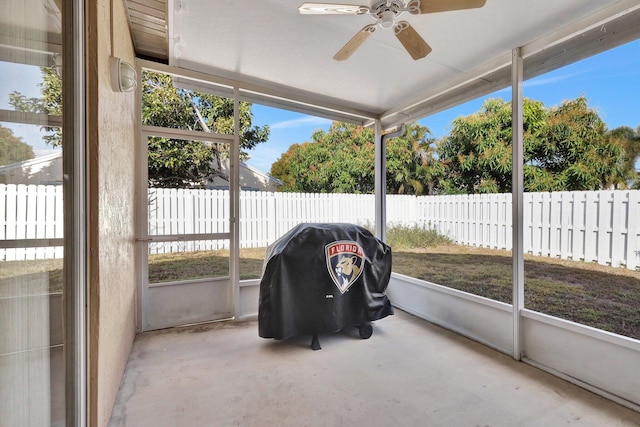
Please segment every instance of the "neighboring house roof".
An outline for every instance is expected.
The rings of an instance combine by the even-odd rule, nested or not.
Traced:
[[[3,173],[11,171],[24,169],[30,167],[45,165],[51,162],[51,161],[62,157],[62,151],[56,151],[56,152],[42,156],[40,156],[30,159],[2,166],[0,166],[0,173]]]
[[[18,184],[57,184],[61,183],[62,175],[62,151],[59,150],[50,154],[19,162],[7,165],[0,166],[0,175],[5,176],[5,183]],[[283,182],[243,162],[240,162],[240,185],[242,190],[265,191],[275,191],[278,187],[283,185]],[[208,187],[211,188],[228,188],[228,181],[220,176],[212,180]],[[222,171],[224,175],[228,176],[229,168],[228,161],[224,161],[222,165]]]
[[[57,150],[49,154],[36,157],[31,159],[2,166],[0,166],[0,176],[4,177],[4,182],[14,184],[60,184],[62,181],[62,150]]]
[[[240,189],[247,191],[275,191],[278,187],[283,185],[283,182],[266,173],[259,170],[251,166],[244,162],[240,162]],[[211,189],[217,189],[228,188],[229,183],[227,179],[220,176],[211,180],[207,187]],[[229,164],[228,160],[223,160],[221,171],[223,176],[228,177],[229,171]]]
[[[272,182],[272,183],[277,186],[281,186],[285,184],[280,180],[274,177],[269,174],[259,170],[243,162],[240,162],[241,169],[242,168],[246,168],[255,174],[264,177]]]

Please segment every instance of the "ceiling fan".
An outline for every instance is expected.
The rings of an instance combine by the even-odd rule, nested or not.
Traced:
[[[301,14],[339,14],[370,15],[377,21],[364,27],[332,57],[338,61],[346,60],[359,48],[378,27],[385,29],[393,29],[395,35],[414,60],[424,57],[433,50],[407,21],[397,19],[405,12],[414,15],[475,8],[483,7],[487,0],[410,0],[406,1],[402,0],[372,0],[369,6],[345,4],[321,3],[304,3],[298,9]]]

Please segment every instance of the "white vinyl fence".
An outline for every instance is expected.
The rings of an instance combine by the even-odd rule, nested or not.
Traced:
[[[524,231],[524,252],[535,255],[598,263],[604,265],[640,270],[640,190],[625,191],[595,191],[536,193],[525,193],[523,199]],[[512,246],[511,194],[487,194],[489,195],[419,197],[419,226],[434,228],[459,244],[473,246],[510,250]]]
[[[536,255],[591,262],[640,270],[640,190],[620,191],[524,193],[524,252]],[[459,244],[473,246],[510,250],[512,246],[511,223],[511,194],[487,194],[489,195],[415,196],[387,195],[387,221],[389,225],[436,229]],[[240,247],[265,247],[294,226],[303,222],[344,222],[370,226],[374,224],[375,202],[373,195],[277,193],[267,192],[240,192]],[[228,232],[229,192],[223,190],[149,189],[149,233],[156,235],[215,233]],[[0,240],[62,237],[62,192],[59,186],[0,185]],[[62,256],[61,248],[29,248],[25,249],[0,249],[0,260],[55,258]],[[150,249],[151,254],[224,247],[226,242],[180,242],[155,244]]]
[[[10,185],[0,184],[0,241],[6,241],[32,239],[54,239],[63,237],[63,197],[62,186],[56,185]],[[63,258],[63,247],[42,247],[0,249],[0,261]]]

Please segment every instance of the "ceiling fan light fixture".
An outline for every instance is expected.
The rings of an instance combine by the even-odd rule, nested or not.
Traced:
[[[395,24],[395,20],[396,14],[392,11],[388,10],[383,12],[382,11],[379,23],[382,28],[386,28],[387,29],[393,27]]]
[[[300,14],[338,14],[369,15],[377,22],[364,27],[334,55],[334,60],[341,61],[348,59],[364,42],[375,30],[378,26],[385,29],[393,29],[396,37],[414,60],[422,59],[433,50],[408,21],[400,21],[399,17],[406,12],[413,15],[479,8],[484,6],[487,0],[370,0],[369,6],[332,3],[303,3],[298,9]]]

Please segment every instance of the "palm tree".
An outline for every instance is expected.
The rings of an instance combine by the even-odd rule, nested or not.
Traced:
[[[640,159],[640,125],[635,130],[627,126],[622,126],[613,129],[607,132],[608,136],[622,147],[623,153],[623,166],[627,179],[630,181],[629,188],[640,189],[640,176],[636,164]]]

